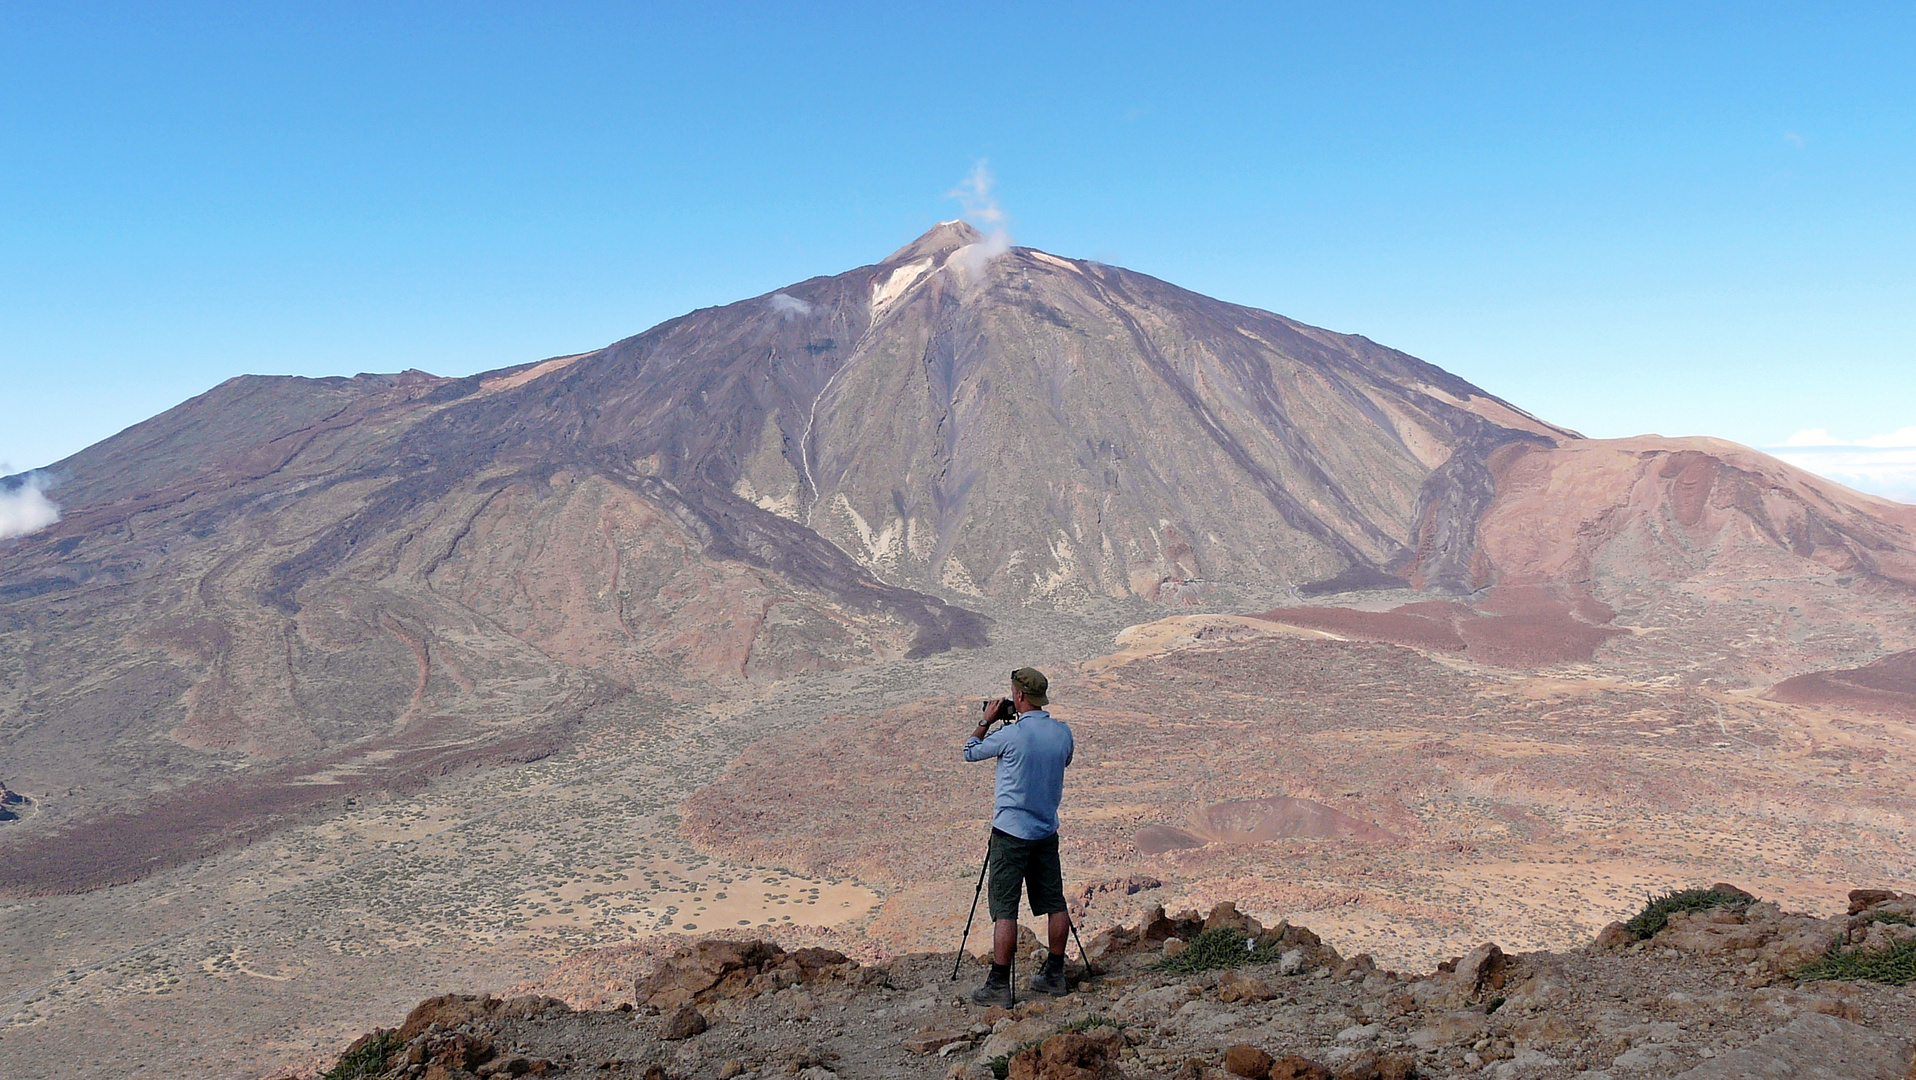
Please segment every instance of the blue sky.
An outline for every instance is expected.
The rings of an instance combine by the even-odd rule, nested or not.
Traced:
[[[0,462],[40,467],[238,373],[345,374],[413,368],[454,375],[595,347],[682,312],[873,261],[960,207],[948,193],[987,159],[1016,243],[1107,261],[1412,352],[1552,420],[1594,436],[1710,434],[1815,459],[1832,475],[1916,501],[1915,395],[1916,389],[1916,6],[1648,5],[1371,6],[879,5],[0,5]]]

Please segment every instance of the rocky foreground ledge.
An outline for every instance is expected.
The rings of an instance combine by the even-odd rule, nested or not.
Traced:
[[[1892,978],[1916,960],[1916,894],[1854,890],[1848,915],[1830,919],[1785,912],[1729,885],[1717,885],[1607,929],[1592,946],[1564,953],[1507,954],[1491,943],[1421,976],[1382,970],[1365,955],[1346,958],[1302,926],[1265,927],[1226,902],[1206,914],[1153,912],[1139,926],[1105,929],[1086,942],[1091,969],[1071,964],[1072,994],[980,1010],[964,997],[981,978],[983,956],[968,957],[952,982],[953,954],[903,956],[863,966],[827,949],[785,950],[769,942],[706,940],[679,950],[633,987],[633,1000],[608,1011],[575,1011],[556,998],[445,996],[424,1001],[396,1029],[379,1029],[358,1040],[325,1075],[329,1080],[640,1076],[646,1080],[853,1080],[868,1077],[1037,1080],[1401,1080],[1466,1076],[1510,1080],[1623,1080],[1627,1078],[1915,1080],[1916,985],[1814,976],[1869,971]],[[1026,934],[1021,969],[1041,950]]]

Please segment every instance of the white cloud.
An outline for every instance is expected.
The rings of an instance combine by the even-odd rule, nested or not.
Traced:
[[[965,218],[986,232],[985,240],[961,249],[955,255],[962,269],[970,276],[977,277],[989,262],[1008,251],[1012,241],[1005,227],[1008,217],[993,193],[995,178],[990,171],[986,160],[980,158],[963,182],[946,195],[960,201]]]
[[[1836,438],[1825,428],[1802,429],[1791,435],[1782,445],[1786,447],[1849,447],[1892,448],[1916,448],[1916,425],[1910,425],[1887,434],[1872,436],[1853,441]]]
[[[1854,445],[1880,448],[1916,448],[1916,425],[1903,427],[1889,434],[1869,437],[1859,441]]]
[[[60,508],[43,494],[47,485],[44,474],[34,471],[10,488],[0,488],[0,540],[28,534],[52,525],[60,519]]]
[[[1838,439],[1822,428],[1803,429],[1790,436],[1782,446],[1771,448],[1780,460],[1861,491],[1904,502],[1916,503],[1916,424],[1889,433],[1852,440]]]
[[[772,294],[768,301],[770,309],[776,314],[785,318],[796,318],[811,314],[814,306],[810,303],[782,292]]]

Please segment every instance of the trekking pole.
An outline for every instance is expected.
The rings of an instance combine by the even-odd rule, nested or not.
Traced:
[[[1075,923],[1067,910],[1067,920],[1071,935],[1078,945],[1087,976],[1096,977],[1099,973],[1095,971],[1091,964]]]
[[[955,959],[950,981],[956,981],[964,955],[970,929],[975,916],[976,909],[989,864],[990,849],[988,843],[985,859],[981,866],[977,885],[958,953]]]

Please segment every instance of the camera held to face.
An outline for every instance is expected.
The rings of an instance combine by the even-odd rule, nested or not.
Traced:
[[[983,723],[987,728],[996,723],[1010,723],[1014,717],[1014,711],[1011,701],[1005,698],[988,699],[982,703]]]

